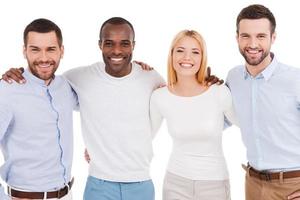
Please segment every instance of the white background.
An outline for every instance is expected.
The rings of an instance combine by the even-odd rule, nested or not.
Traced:
[[[103,59],[97,45],[99,30],[102,23],[107,19],[114,16],[121,16],[132,22],[136,32],[136,47],[134,51],[134,59],[147,62],[166,78],[166,61],[170,43],[175,34],[182,29],[195,29],[203,35],[207,43],[209,63],[214,73],[224,80],[229,69],[244,62],[238,51],[235,36],[235,23],[236,17],[242,8],[253,3],[262,3],[271,9],[277,20],[277,40],[273,46],[273,50],[280,61],[296,66],[300,66],[299,56],[300,34],[299,22],[300,16],[299,7],[296,0],[275,1],[267,0],[263,1],[229,0],[225,1],[209,0],[189,0],[181,1],[177,0],[163,1],[154,0],[148,1],[113,0],[83,1],[75,0],[71,1],[53,0],[37,1],[31,0],[21,1],[13,0],[7,1],[1,0],[0,5],[0,74],[10,67],[27,66],[22,54],[22,36],[25,26],[34,19],[42,17],[51,19],[61,27],[64,37],[65,55],[58,70],[58,74],[75,67],[93,63]],[[240,166],[242,162],[246,163],[244,146],[241,141],[239,130],[233,126],[224,132],[223,145],[230,175],[232,199],[237,200],[244,199],[244,172]],[[154,153],[151,169],[151,173],[156,189],[156,199],[161,200],[162,183],[168,158],[171,148],[171,142],[164,124],[153,143]],[[76,179],[73,191],[74,200],[82,199],[88,166],[83,159],[84,146],[82,141],[79,114],[74,113],[75,145],[73,173]]]

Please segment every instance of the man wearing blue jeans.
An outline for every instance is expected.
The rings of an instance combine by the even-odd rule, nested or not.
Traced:
[[[88,66],[76,68],[66,72],[65,76],[77,94],[79,99],[83,135],[86,147],[90,157],[89,175],[84,194],[84,200],[154,200],[154,188],[149,173],[149,169],[152,156],[152,138],[149,115],[149,102],[152,91],[164,82],[160,75],[154,71],[144,71],[141,67],[136,64],[131,62],[133,49],[135,44],[134,37],[134,30],[130,22],[122,18],[114,17],[104,22],[100,30],[99,47],[101,49],[104,63],[98,62]]]

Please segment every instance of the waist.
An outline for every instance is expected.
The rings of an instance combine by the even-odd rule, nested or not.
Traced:
[[[101,179],[114,182],[136,182],[148,180],[150,179],[149,165],[143,167],[137,166],[131,166],[129,169],[128,167],[116,168],[116,166],[111,166],[113,165],[107,166],[101,165],[91,162],[90,161],[89,171],[89,175],[99,179]],[[121,161],[118,166],[122,165]]]
[[[300,170],[284,171],[276,171],[262,170],[258,170],[254,168],[248,164],[247,166],[243,165],[243,168],[246,170],[250,177],[254,177],[260,180],[268,181],[277,180],[283,179],[296,178],[300,177]]]
[[[228,173],[226,164],[225,160],[223,156],[219,157],[208,157],[190,158],[184,157],[186,158],[181,158],[174,156],[172,156],[169,161],[167,169],[170,172],[181,176],[192,180],[221,180],[228,179]]]
[[[9,186],[8,187],[8,192],[9,196],[17,198],[39,199],[50,199],[55,198],[59,199],[67,195],[70,191],[73,185],[74,179],[73,177],[71,180],[71,181],[66,184],[65,185],[65,186],[57,190],[51,191],[38,192],[22,190],[16,189]]]

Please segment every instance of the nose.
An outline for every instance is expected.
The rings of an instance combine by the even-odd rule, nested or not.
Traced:
[[[44,62],[48,61],[48,53],[45,51],[41,51],[40,58],[41,61],[46,61]]]
[[[248,46],[252,48],[256,48],[258,46],[257,39],[255,38],[250,38]]]
[[[118,55],[122,53],[121,46],[118,44],[114,45],[114,46],[112,50],[113,54]]]
[[[189,60],[191,57],[191,53],[187,51],[185,51],[183,57],[185,60]]]

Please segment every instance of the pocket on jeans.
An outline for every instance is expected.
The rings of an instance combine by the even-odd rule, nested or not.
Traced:
[[[104,181],[100,179],[94,178],[96,177],[89,176],[87,179],[86,188],[87,190],[91,190],[91,191],[95,190],[97,191],[101,191],[103,186]]]

